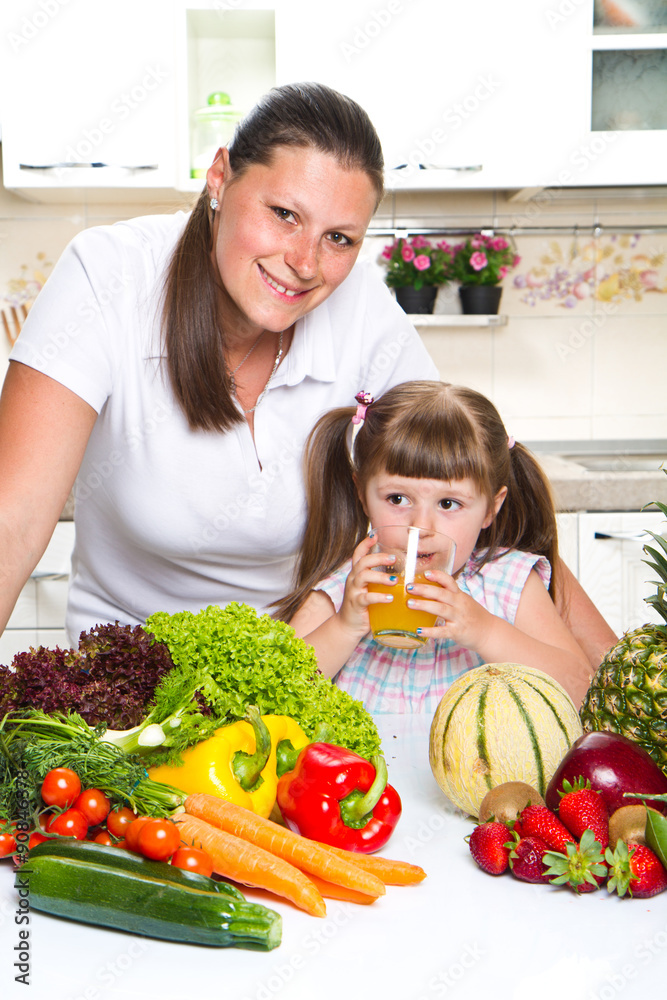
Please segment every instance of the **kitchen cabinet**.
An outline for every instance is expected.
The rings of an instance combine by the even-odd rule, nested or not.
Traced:
[[[157,0],[118,0],[112,5],[96,0],[84,4],[17,0],[4,6],[0,19],[0,60],[3,96],[3,162],[5,186],[35,200],[67,200],[81,196],[81,188],[99,195],[107,191],[138,189],[144,197],[150,191],[175,189],[176,76],[173,9]]]
[[[667,115],[664,96],[667,91],[667,7],[647,0],[615,5],[616,24],[604,22],[603,11],[615,6],[588,0],[579,0],[575,3],[547,4],[544,11],[551,26],[551,44],[560,54],[560,67],[549,88],[544,88],[544,111],[551,121],[550,168],[542,177],[542,184],[559,187],[582,186],[664,184],[664,165],[667,158]]]
[[[644,511],[640,512],[590,512],[558,514],[559,542],[562,557],[614,632],[618,635],[649,622],[662,624],[662,619],[654,609],[644,599],[656,592],[653,583],[657,575],[645,563],[644,545],[653,543],[649,531],[666,535],[667,525],[661,512]]]
[[[344,0],[318,8],[317,29],[313,29],[312,5],[306,0],[279,0],[276,33],[278,83],[310,78],[331,85],[357,100],[368,112],[381,136],[387,168],[387,185],[390,189],[499,188],[529,185],[545,174],[549,158],[546,145],[552,136],[551,122],[544,112],[545,88],[559,68],[559,53],[546,20],[543,0],[513,0],[510,18],[507,7],[492,0],[477,0],[468,4],[442,4],[442,0],[388,1],[381,5],[365,0]]]
[[[68,647],[65,630],[65,622],[68,582],[74,538],[74,525],[72,521],[59,521],[45,552],[21,593],[6,628],[0,637],[0,664],[9,665],[17,652],[28,650],[30,646]]]

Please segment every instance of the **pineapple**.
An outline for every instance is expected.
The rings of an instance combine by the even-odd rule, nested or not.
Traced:
[[[624,634],[615,646],[608,651],[592,680],[580,711],[581,722],[585,731],[609,730],[624,735],[645,748],[658,765],[667,773],[667,541],[659,535],[649,532],[657,544],[656,548],[646,545],[643,552],[651,558],[644,560],[659,576],[656,593],[646,599],[646,603],[654,607],[666,624],[648,624]],[[656,501],[656,505],[667,517],[667,506]]]

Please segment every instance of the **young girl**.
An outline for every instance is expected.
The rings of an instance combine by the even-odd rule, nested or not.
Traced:
[[[485,662],[518,662],[543,670],[561,683],[578,705],[588,687],[591,671],[589,662],[557,612],[552,599],[557,585],[549,567],[557,565],[557,535],[554,509],[547,480],[531,453],[508,436],[497,410],[485,397],[470,389],[439,382],[418,381],[399,384],[376,401],[360,392],[358,406],[334,409],[318,420],[306,448],[308,519],[294,589],[277,610],[315,650],[321,671],[375,712],[434,712],[445,690],[464,672]],[[387,648],[372,640],[367,605],[393,599],[368,590],[368,583],[386,583],[386,574],[372,567],[391,564],[391,557],[370,554],[375,541],[367,532],[371,525],[406,524],[438,530],[456,541],[456,556],[452,574],[431,570],[428,584],[413,585],[411,606],[438,616],[443,623],[421,631],[430,641],[415,650]]]

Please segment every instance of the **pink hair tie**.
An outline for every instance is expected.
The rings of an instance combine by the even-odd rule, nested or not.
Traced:
[[[354,447],[356,437],[365,421],[367,409],[374,401],[374,398],[370,392],[365,391],[361,391],[356,394],[357,407],[356,411],[351,420],[352,424],[352,434],[350,446],[350,456],[353,461]]]
[[[514,436],[509,435],[511,436],[508,436],[508,449],[510,449],[511,450],[514,446],[516,442]]]
[[[374,399],[371,393],[365,391],[361,391],[354,396],[357,402],[357,407],[355,415],[352,418],[352,423],[356,425],[363,424],[368,406],[374,402]]]

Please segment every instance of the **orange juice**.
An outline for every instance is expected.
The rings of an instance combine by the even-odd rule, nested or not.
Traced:
[[[417,648],[427,641],[426,637],[417,636],[416,629],[420,627],[433,627],[438,617],[424,611],[407,608],[407,600],[412,596],[405,589],[405,577],[399,574],[395,585],[369,584],[368,591],[372,593],[384,593],[393,595],[393,601],[386,604],[372,604],[368,606],[369,618],[374,639],[381,644],[397,648]],[[432,583],[425,578],[423,574],[417,573],[414,578],[414,583]]]

